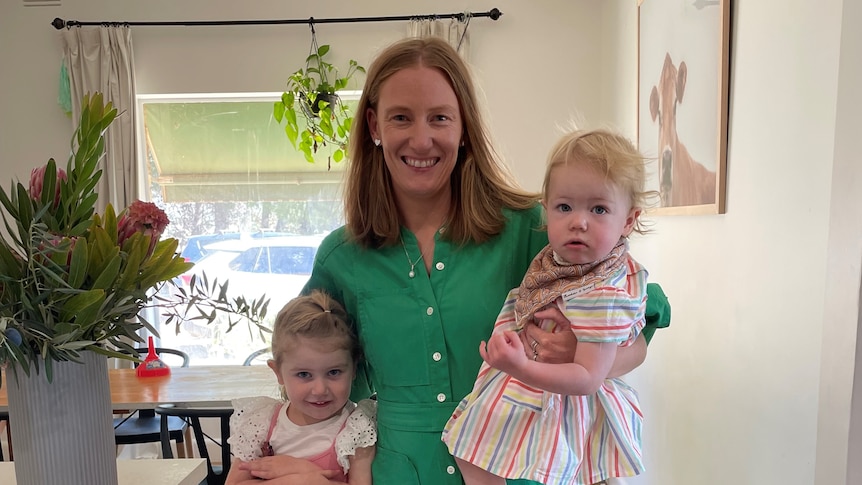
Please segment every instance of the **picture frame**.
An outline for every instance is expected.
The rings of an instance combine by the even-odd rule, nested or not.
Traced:
[[[658,191],[661,200],[649,212],[662,215],[687,215],[724,214],[726,210],[727,156],[730,39],[730,0],[638,0],[638,145],[641,152],[649,159],[647,189]]]

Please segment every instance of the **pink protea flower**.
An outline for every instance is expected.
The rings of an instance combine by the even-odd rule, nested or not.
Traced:
[[[129,207],[120,217],[118,221],[118,243],[122,246],[123,242],[137,232],[151,236],[150,247],[147,255],[152,254],[153,249],[170,221],[164,211],[155,204],[150,202],[144,202],[139,200],[132,203]]]
[[[31,172],[29,187],[29,193],[31,198],[35,200],[40,199],[44,181],[45,173],[48,165],[44,165],[34,169]],[[57,169],[57,181],[66,180],[67,176],[66,172],[62,169]],[[54,205],[55,207],[59,205],[60,193],[60,184],[57,182]]]

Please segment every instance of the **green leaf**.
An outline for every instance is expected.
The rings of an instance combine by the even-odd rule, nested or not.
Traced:
[[[108,289],[118,277],[122,259],[118,251],[112,258],[107,261],[107,263],[95,279],[93,285],[92,284],[93,289]]]
[[[335,162],[339,162],[343,160],[344,156],[344,151],[341,149],[337,149],[333,154],[333,158]]]
[[[277,101],[279,102],[274,102],[273,113],[275,120],[279,123],[281,123],[284,116],[285,108],[285,104],[281,101]]]
[[[86,239],[81,238],[76,243],[72,250],[71,257],[68,283],[71,288],[78,289],[82,286],[87,276],[88,260],[88,245]]]
[[[325,56],[329,51],[331,46],[326,44],[319,47],[317,51],[317,55],[321,57]]]
[[[63,306],[59,317],[61,321],[71,321],[74,317],[76,322],[80,323],[84,322],[89,323],[93,321],[95,312],[98,310],[105,298],[105,292],[100,289],[93,289],[79,293],[67,300]]]

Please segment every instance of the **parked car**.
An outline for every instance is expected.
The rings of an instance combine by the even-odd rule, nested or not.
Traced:
[[[293,234],[283,232],[259,231],[252,233],[228,232],[223,232],[215,234],[203,234],[190,236],[180,254],[188,261],[193,262],[197,262],[208,254],[207,246],[217,242],[234,240],[289,236]]]
[[[269,313],[274,316],[289,300],[298,295],[310,276],[316,251],[324,236],[280,236],[217,241],[204,246],[206,255],[196,263],[193,268],[182,276],[182,280],[187,283],[193,274],[200,278],[204,273],[211,282],[215,277],[221,282],[228,280],[230,294],[242,294],[250,299],[258,299],[264,294],[270,298]]]

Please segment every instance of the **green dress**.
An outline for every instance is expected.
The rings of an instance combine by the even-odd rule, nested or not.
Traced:
[[[346,240],[344,227],[334,231],[320,245],[311,277],[303,292],[322,288],[343,304],[354,321],[365,356],[365,364],[358,373],[352,397],[360,399],[376,391],[378,403],[378,439],[373,471],[374,483],[408,485],[463,485],[456,465],[441,439],[443,427],[462,398],[471,392],[481,360],[478,350],[479,342],[489,337],[496,317],[510,289],[518,286],[531,260],[549,242],[543,229],[541,207],[524,211],[505,211],[508,223],[501,234],[482,244],[459,245],[442,238],[442,230],[437,234],[430,276],[423,263],[416,264],[414,279],[409,277],[410,264],[401,245],[374,250],[363,248]],[[412,261],[420,255],[415,235],[402,227],[403,241]]]

